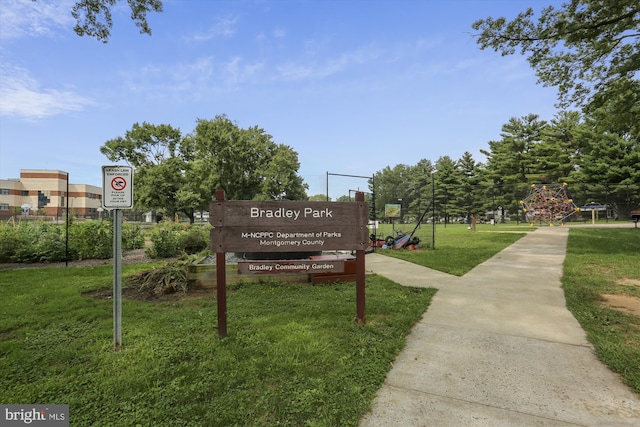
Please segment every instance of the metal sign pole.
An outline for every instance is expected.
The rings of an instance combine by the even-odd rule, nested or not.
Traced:
[[[119,166],[102,166],[103,178],[103,187],[102,202],[105,209],[114,209],[113,240],[113,302],[114,348],[116,349],[122,345],[122,232],[122,208],[130,210],[133,206],[133,168],[129,166]]]
[[[365,305],[365,250],[356,250],[356,306],[357,322],[360,324],[365,324],[366,320],[365,313],[366,310]],[[356,202],[362,204],[364,201],[364,192],[356,192]],[[366,225],[366,220],[361,221]],[[368,218],[368,212],[364,213]]]
[[[114,214],[113,237],[114,235],[113,246],[114,253],[113,270],[114,283],[113,286],[113,307],[114,329],[114,348],[119,348],[122,344],[122,273],[121,269],[122,259],[122,246],[121,242],[122,228],[122,213],[120,209],[115,209]]]

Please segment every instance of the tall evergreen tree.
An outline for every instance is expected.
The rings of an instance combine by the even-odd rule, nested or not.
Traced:
[[[577,135],[581,126],[581,114],[575,111],[569,112],[564,111],[557,114],[544,129],[541,136],[541,141],[532,147],[532,156],[535,167],[530,176],[530,183],[547,183],[551,184],[565,182],[569,179],[570,174],[576,169],[576,162],[580,151]]]
[[[412,200],[409,208],[416,217],[419,217],[428,206],[432,198],[432,190],[431,183],[434,166],[431,160],[422,159],[412,168],[411,179]]]
[[[457,162],[457,166],[460,171],[461,182],[456,194],[456,201],[459,213],[466,218],[472,215],[478,216],[482,214],[483,208],[483,195],[480,185],[482,165],[474,160],[471,153],[465,152]]]
[[[530,114],[520,118],[510,118],[509,122],[502,127],[501,141],[489,141],[490,151],[482,150],[480,151],[487,156],[487,164],[484,175],[488,185],[487,198],[490,210],[499,211],[500,221],[504,220],[507,211],[513,211],[515,206],[515,200],[524,196],[531,179],[539,179],[538,165],[534,156],[534,148],[542,139],[543,132],[547,126],[546,121],[540,120],[538,115]]]
[[[496,185],[523,183],[528,183],[531,177],[535,177],[537,173],[533,150],[534,146],[542,140],[542,132],[548,124],[544,121],[540,120],[537,114],[530,114],[521,118],[510,118],[508,123],[502,126],[501,141],[489,141],[490,151],[482,150],[480,151],[487,156],[487,177]]]
[[[456,163],[448,156],[442,156],[437,160],[435,165],[436,171],[434,175],[435,183],[435,198],[436,212],[438,216],[438,220],[442,219],[445,223],[449,222],[448,218],[453,215],[457,216],[461,215],[463,201],[461,200],[462,194],[459,190],[462,182],[462,174]]]

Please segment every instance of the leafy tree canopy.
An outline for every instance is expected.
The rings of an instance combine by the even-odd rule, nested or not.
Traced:
[[[181,131],[167,124],[155,125],[145,122],[134,124],[131,130],[125,132],[125,136],[112,139],[100,147],[100,152],[113,162],[124,161],[135,167],[135,202],[136,206],[163,210],[169,217],[178,212],[183,212],[193,221],[193,210],[198,206],[198,201],[194,201],[193,195],[184,189],[185,181],[184,171],[187,166],[185,156],[182,152],[182,138]]]
[[[490,48],[509,56],[517,51],[526,56],[542,84],[558,88],[559,104],[563,109],[573,104],[585,107],[585,111],[593,111],[607,104],[615,109],[611,112],[621,123],[637,123],[640,98],[638,94],[638,71],[640,67],[640,3],[636,0],[572,0],[558,9],[548,7],[542,10],[536,22],[533,9],[529,8],[510,21],[503,17],[482,19],[475,22],[473,28],[481,31],[477,40],[482,49]]]
[[[225,115],[218,115],[212,120],[197,119],[196,131],[186,140],[193,157],[190,181],[198,183],[198,190],[206,200],[219,188],[225,189],[228,198],[232,200],[246,200],[259,199],[266,200],[283,198],[293,200],[306,199],[306,185],[297,173],[300,164],[296,152],[288,146],[275,143],[270,135],[260,128],[256,126],[245,129],[240,128]]]
[[[119,0],[78,0],[72,8],[71,14],[76,20],[76,24],[73,30],[80,36],[87,36],[94,37],[104,43],[108,42],[113,24],[111,10]],[[131,10],[131,18],[139,29],[141,34],[146,34],[151,35],[151,30],[146,19],[149,12],[162,12],[163,8],[162,0],[126,0]]]
[[[176,156],[182,138],[180,130],[166,124],[154,125],[144,122],[141,124],[135,123],[130,130],[125,132],[125,136],[116,138],[108,141],[100,148],[101,153],[112,161],[117,161],[124,160],[136,168],[161,164],[168,159]]]
[[[138,206],[157,209],[170,216],[181,211],[193,221],[195,211],[206,210],[217,188],[224,188],[230,200],[269,200],[278,199],[305,200],[308,186],[297,173],[300,166],[297,153],[291,147],[275,143],[270,135],[256,125],[243,130],[223,114],[211,120],[198,119],[195,131],[183,138],[180,130],[167,124],[153,125],[145,122],[141,124],[135,123],[125,135],[106,141],[99,151],[112,161],[125,161],[135,167],[136,180],[135,202]]]

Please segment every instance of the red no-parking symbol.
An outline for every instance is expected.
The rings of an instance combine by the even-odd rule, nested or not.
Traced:
[[[126,187],[126,181],[123,177],[119,176],[114,177],[111,182],[111,186],[114,190],[118,191],[123,191]]]

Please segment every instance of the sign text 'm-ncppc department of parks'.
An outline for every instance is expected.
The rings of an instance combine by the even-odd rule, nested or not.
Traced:
[[[335,250],[365,250],[368,244],[368,205],[364,202],[314,202],[292,201],[213,201],[210,205],[210,222],[214,227],[211,232],[212,251],[221,252],[297,252]]]

